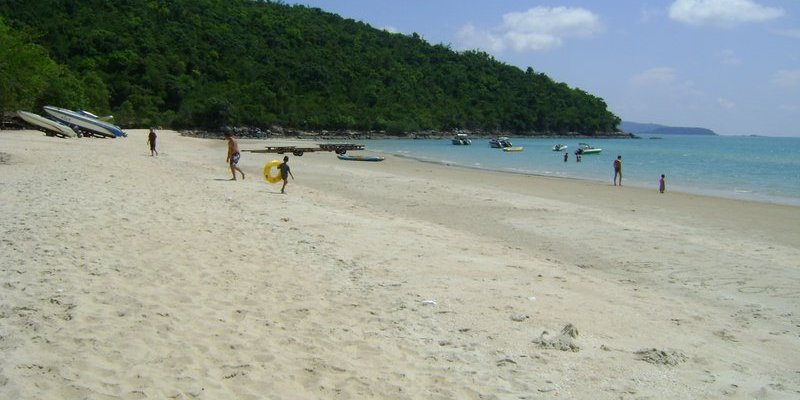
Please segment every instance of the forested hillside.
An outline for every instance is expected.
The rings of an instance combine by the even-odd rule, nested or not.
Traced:
[[[599,97],[554,81],[530,68],[526,71],[504,64],[481,52],[456,52],[444,45],[431,45],[415,34],[410,36],[391,33],[317,9],[265,1],[239,0],[0,0],[0,106],[3,110],[36,109],[45,104],[116,114],[117,122],[126,127],[156,125],[180,128],[197,127],[214,128],[224,125],[268,126],[274,124],[303,129],[344,129],[402,131],[464,129],[521,133],[613,132],[620,121]]]

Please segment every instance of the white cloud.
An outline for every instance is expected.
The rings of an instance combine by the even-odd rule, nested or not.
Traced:
[[[675,81],[676,77],[675,69],[667,67],[655,67],[638,74],[631,78],[630,82],[637,86],[643,86],[662,85],[669,84]]]
[[[800,29],[785,29],[783,30],[776,30],[772,32],[775,33],[775,34],[796,39],[800,39]]]
[[[587,10],[582,8],[556,7],[552,8],[542,7],[536,7],[523,12],[514,12],[503,15],[503,25],[491,30],[481,30],[470,24],[465,26],[458,32],[457,36],[462,47],[469,48],[478,48],[492,52],[501,52],[509,49],[519,52],[544,50],[561,46],[566,38],[575,37],[589,37],[602,31],[603,27],[598,16]]]
[[[719,59],[722,64],[731,65],[737,65],[741,64],[741,59],[736,55],[734,51],[730,50],[722,50],[716,54],[717,58]]]
[[[664,14],[663,8],[652,8],[644,6],[640,12],[639,23],[647,23],[651,21],[651,20]]]
[[[800,69],[795,69],[793,70],[781,70],[776,73],[773,78],[772,82],[779,86],[789,87],[800,86]]]
[[[489,32],[479,31],[474,25],[468,24],[462,28],[457,34],[457,37],[464,47],[471,48],[477,48],[494,53],[503,51],[506,47],[503,39]]]
[[[717,101],[718,105],[723,108],[728,109],[732,109],[736,107],[736,104],[729,100],[724,98],[718,98]]]
[[[783,9],[765,6],[760,4],[753,0],[675,0],[669,9],[669,16],[674,20],[693,25],[715,25],[730,26],[742,23],[753,22],[760,22],[780,17],[786,13]]]

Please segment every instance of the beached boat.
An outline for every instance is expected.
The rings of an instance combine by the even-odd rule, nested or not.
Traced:
[[[579,147],[576,151],[576,154],[584,155],[591,154],[597,154],[601,152],[603,150],[600,148],[596,148],[586,143],[579,143]]]
[[[128,136],[118,126],[99,120],[95,118],[65,109],[45,105],[44,110],[50,115],[61,122],[68,125],[73,126],[91,135],[114,138]]]
[[[341,160],[354,161],[360,161],[377,162],[382,161],[386,158],[378,156],[361,156],[341,154],[336,156]]]
[[[16,113],[21,119],[34,126],[43,130],[47,133],[61,137],[76,137],[77,135],[75,131],[68,126],[36,114],[20,110]]]
[[[105,122],[109,122],[113,119],[113,115],[102,116],[98,116],[88,111],[79,109],[75,111],[82,115],[88,116]]]
[[[462,134],[458,134],[454,135],[451,141],[453,145],[470,145],[472,141],[468,138],[466,134],[460,133]]]
[[[524,150],[524,147],[520,146],[513,147],[513,146],[511,147],[505,147],[501,149],[505,152],[520,152]]]
[[[498,137],[490,140],[489,143],[490,147],[495,148],[503,148],[512,147],[512,143],[508,137]]]
[[[567,145],[561,144],[557,144],[553,146],[552,151],[554,151],[558,152],[566,150],[568,147]]]

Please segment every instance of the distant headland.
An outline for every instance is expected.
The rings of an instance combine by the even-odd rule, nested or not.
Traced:
[[[629,132],[634,134],[655,135],[682,135],[715,136],[718,134],[708,128],[690,127],[674,127],[651,123],[640,123],[627,121],[623,121],[619,126],[619,129],[625,132]]]

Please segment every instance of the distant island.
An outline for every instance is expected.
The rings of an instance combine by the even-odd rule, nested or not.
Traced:
[[[629,132],[634,134],[657,135],[682,135],[715,136],[718,134],[713,131],[705,128],[691,127],[674,127],[650,123],[640,123],[627,121],[624,121],[619,125],[619,129],[625,132]]]

